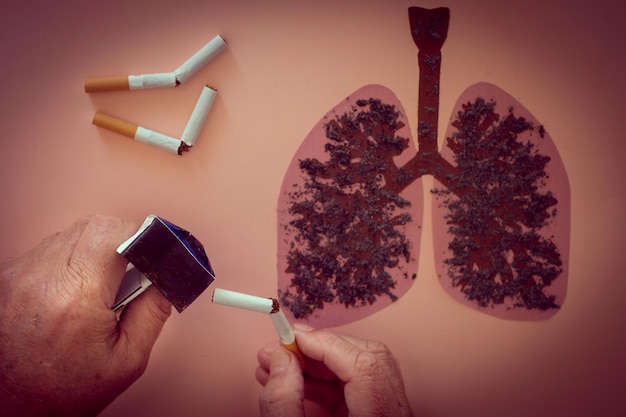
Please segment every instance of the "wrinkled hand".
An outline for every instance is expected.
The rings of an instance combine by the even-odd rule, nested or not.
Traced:
[[[304,398],[311,400],[321,405],[330,415],[339,416],[363,417],[368,416],[405,417],[413,416],[406,394],[398,362],[386,346],[382,343],[364,340],[324,330],[313,330],[307,327],[298,326],[296,330],[296,339],[301,352],[307,357],[306,372],[302,373],[299,363],[295,355],[283,348],[263,349],[258,352],[259,367],[256,372],[257,379],[264,387],[259,400],[261,417],[304,417]]]
[[[145,370],[151,349],[171,311],[171,305],[157,290],[150,289],[126,307],[118,319],[111,308],[127,263],[114,249],[137,230],[137,225],[115,218],[96,216],[81,220],[68,229],[49,237],[32,250],[17,258],[0,264],[0,416],[95,416],[137,379]]]

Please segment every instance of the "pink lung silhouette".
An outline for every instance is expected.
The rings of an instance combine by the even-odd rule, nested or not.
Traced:
[[[380,85],[368,85],[359,89],[338,104],[315,125],[294,155],[283,180],[278,205],[278,285],[281,307],[291,321],[303,321],[317,327],[331,327],[355,321],[379,311],[406,293],[416,277],[423,210],[423,192],[421,178],[408,181],[400,168],[417,155],[402,104],[392,91]]]
[[[550,135],[539,122],[521,103],[498,87],[488,83],[479,83],[469,87],[459,98],[454,108],[440,154],[454,167],[444,174],[446,185],[434,179],[433,222],[435,265],[440,283],[451,296],[463,304],[499,318],[522,320],[540,320],[553,316],[563,304],[567,290],[570,230],[570,192],[568,178],[562,161]]]
[[[401,104],[391,90],[377,84],[360,88],[332,109],[312,129],[292,159],[282,184],[278,207],[278,290],[282,309],[291,320],[301,320],[318,327],[331,327],[361,319],[387,306],[407,292],[417,274],[423,210],[422,176],[429,175],[434,177],[432,196],[435,269],[442,287],[457,301],[491,315],[507,319],[538,320],[551,317],[562,307],[567,289],[570,229],[570,191],[565,167],[548,132],[523,105],[494,84],[478,83],[466,89],[457,102],[447,130],[442,151],[438,151],[438,133],[441,48],[446,39],[450,15],[447,8],[426,9],[411,6],[408,11],[411,34],[418,49],[419,79],[417,152]]]

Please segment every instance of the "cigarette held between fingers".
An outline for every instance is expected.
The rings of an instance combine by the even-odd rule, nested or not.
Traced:
[[[278,310],[277,312],[269,314],[274,326],[277,331],[282,346],[296,355],[303,371],[305,368],[306,362],[304,357],[297,345],[295,335],[282,310]]]
[[[279,305],[278,300],[271,298],[264,298],[222,289],[216,288],[213,294],[213,303],[232,306],[268,314],[278,334],[282,346],[296,354],[302,368],[304,371],[306,362],[304,357],[297,346],[295,335],[291,327]]]

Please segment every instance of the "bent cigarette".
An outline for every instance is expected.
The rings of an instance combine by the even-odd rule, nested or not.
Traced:
[[[231,306],[268,314],[278,334],[282,346],[295,354],[299,361],[303,371],[305,368],[306,362],[304,356],[299,349],[296,342],[295,335],[280,306],[277,299],[269,298],[264,298],[222,289],[216,288],[213,294],[213,303]]]
[[[215,89],[205,86],[202,91],[183,132],[180,140],[140,126],[136,124],[111,116],[101,112],[96,112],[93,119],[93,124],[142,142],[155,146],[168,152],[180,155],[194,145],[196,141],[217,93]]]
[[[227,44],[221,36],[217,35],[208,43],[193,55],[178,68],[172,72],[117,76],[86,79],[84,83],[84,89],[86,93],[122,90],[132,90],[147,89],[165,87],[176,87],[186,81],[226,48]]]
[[[188,150],[186,144],[178,139],[162,134],[132,123],[109,115],[101,112],[96,112],[92,121],[94,125],[98,126],[141,142],[157,147],[170,153],[181,155],[183,151]]]

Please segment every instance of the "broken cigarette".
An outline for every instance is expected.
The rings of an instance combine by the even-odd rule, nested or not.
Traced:
[[[101,127],[131,138],[157,147],[168,152],[180,155],[194,145],[196,141],[217,93],[215,89],[205,86],[202,91],[180,139],[162,134],[132,123],[101,112],[96,112],[92,121],[94,125]]]
[[[178,139],[162,134],[132,123],[101,112],[96,112],[92,121],[94,125],[101,127],[128,137],[141,142],[152,145],[168,152],[180,155],[188,148],[186,144]]]
[[[181,140],[188,146],[190,147],[194,145],[210,109],[217,94],[218,91],[208,86],[205,86],[202,91],[186,126],[181,136]]]
[[[216,288],[213,294],[213,303],[232,306],[262,313],[269,314],[272,322],[278,334],[282,346],[295,354],[298,358],[302,369],[305,370],[305,360],[303,355],[298,348],[293,331],[282,310],[277,299],[269,298],[264,298],[237,292]]]
[[[175,87],[185,82],[227,47],[227,43],[219,34],[193,55],[178,68],[174,72],[135,75],[127,75],[87,79],[84,83],[84,88],[86,93],[121,90],[130,90],[145,89],[165,87]]]

